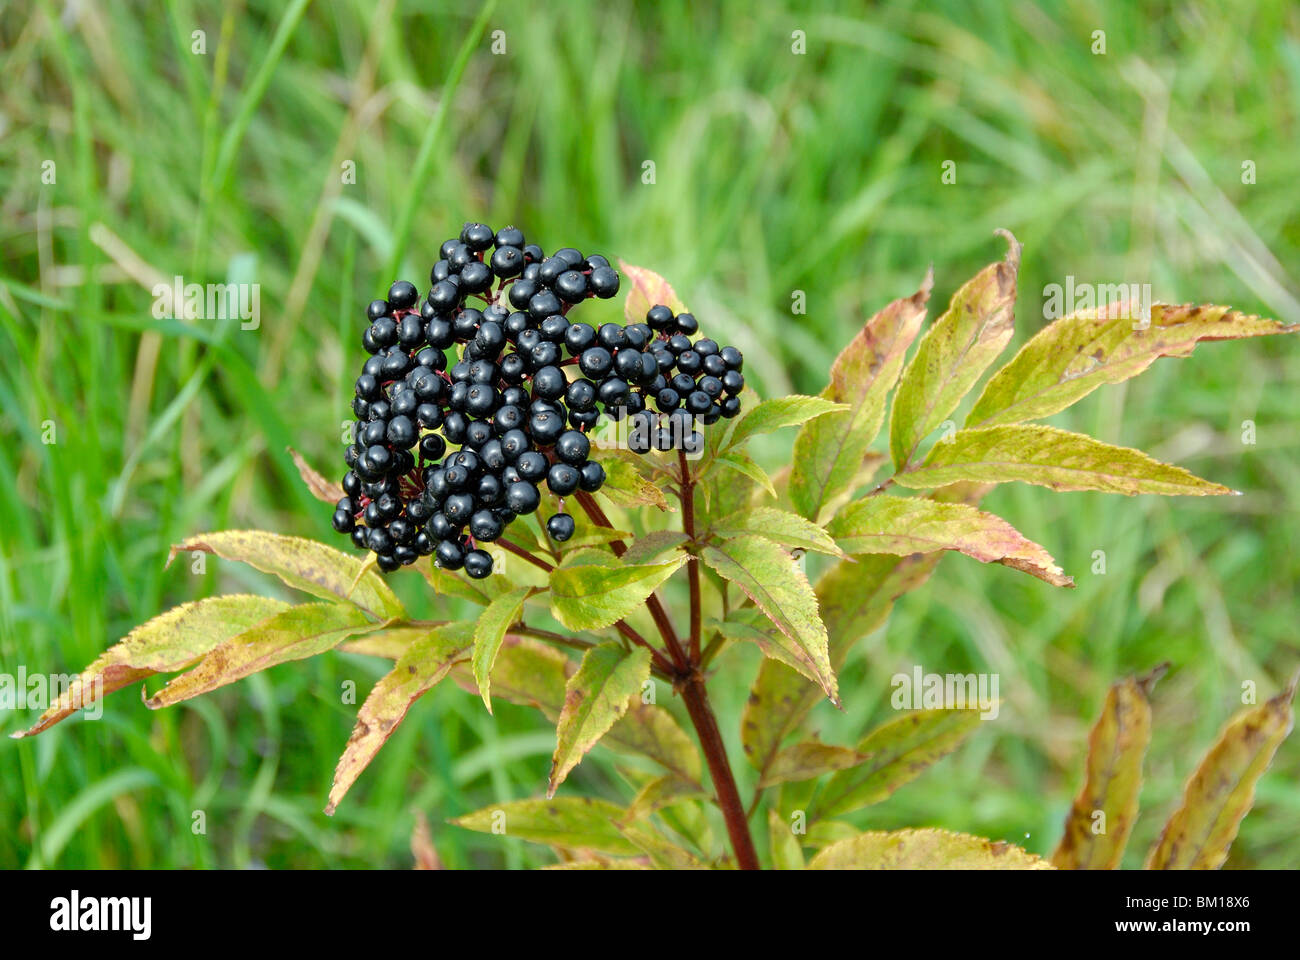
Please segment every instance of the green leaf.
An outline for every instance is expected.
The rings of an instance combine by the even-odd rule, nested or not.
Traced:
[[[578,669],[567,681],[564,704],[557,724],[557,745],[553,755],[547,795],[551,797],[573,768],[590,749],[627,711],[629,699],[639,694],[650,673],[650,652],[642,646],[629,651],[616,641],[592,647],[586,651]]]
[[[954,294],[948,309],[922,337],[915,355],[904,370],[894,399],[890,425],[890,450],[896,467],[901,470],[909,464],[919,444],[954,412],[957,406],[985,370],[1003,350],[1013,334],[1016,285],[1021,247],[1007,231],[998,231],[1008,240],[1009,250],[1005,260],[986,267]]]
[[[933,276],[929,270],[916,295],[896,300],[873,316],[836,360],[831,369],[830,382],[821,396],[847,405],[847,409],[816,418],[803,427],[795,439],[789,492],[795,508],[805,517],[815,520],[839,497],[850,492],[883,422],[886,397],[897,381],[906,351],[914,340],[925,317]]]
[[[1296,688],[1294,679],[1287,690],[1262,704],[1239,712],[1226,726],[1185,786],[1182,805],[1170,818],[1146,863],[1146,869],[1218,869],[1224,864],[1241,822],[1254,804],[1255,785],[1271,764],[1277,749],[1293,727],[1293,704]]]
[[[208,692],[284,662],[305,659],[330,650],[348,637],[380,629],[382,625],[371,622],[359,608],[344,603],[319,602],[293,606],[278,612],[214,647],[189,671],[173,678],[145,703],[151,709],[166,707]]]
[[[620,824],[620,829],[631,843],[648,856],[656,868],[671,870],[694,869],[706,869],[702,863],[686,850],[668,840],[651,827],[638,824]]]
[[[730,640],[755,643],[765,656],[790,667],[820,687],[833,699],[837,690],[835,675],[828,662],[822,662],[797,641],[789,636],[759,609],[743,608],[731,612],[725,621],[713,621],[713,626],[725,637]]]
[[[822,743],[816,739],[791,745],[777,753],[760,782],[760,788],[784,782],[809,780],[860,764],[865,758],[859,752],[850,748]]]
[[[589,565],[557,567],[550,575],[550,600],[552,615],[571,630],[588,630],[608,626],[640,608],[648,596],[688,559],[683,555],[669,562],[643,565]]]
[[[1005,425],[958,431],[950,441],[937,443],[924,464],[895,475],[898,483],[909,488],[930,488],[964,480],[997,483],[1015,481],[1041,485],[1060,491],[1092,490],[1133,495],[1143,493],[1170,495],[1220,495],[1232,493],[1228,488],[1202,479],[1181,468],[1156,461],[1140,451],[1111,445],[1087,436],[1042,425]]]
[[[1101,713],[1090,735],[1085,782],[1066,817],[1064,834],[1052,858],[1053,865],[1059,869],[1118,869],[1133,824],[1137,818],[1142,763],[1151,735],[1151,709],[1148,699],[1150,688],[1166,668],[1166,664],[1142,678],[1129,677],[1111,686]]]
[[[670,773],[655,777],[642,786],[628,807],[627,818],[629,822],[645,818],[659,811],[693,799],[703,797],[704,793],[698,783]]]
[[[650,758],[675,776],[698,785],[702,774],[700,755],[695,744],[668,710],[655,704],[644,704],[634,697],[626,715],[615,724],[600,743],[620,751],[637,753]]]
[[[347,792],[404,718],[411,704],[443,679],[457,660],[464,658],[473,642],[473,624],[462,621],[435,628],[404,626],[390,628],[382,632],[405,645],[405,650],[390,672],[377,682],[362,705],[347,745],[337,765],[325,812],[331,816]]]
[[[738,449],[731,449],[724,453],[719,453],[714,462],[744,476],[763,488],[771,497],[776,498],[777,494],[769,475],[745,452]]]
[[[472,660],[473,673],[482,698],[490,714],[492,710],[490,695],[490,675],[503,640],[510,627],[519,621],[524,602],[531,592],[531,588],[523,587],[497,597],[480,615],[474,629],[474,646]]]
[[[382,620],[405,617],[405,611],[389,586],[376,571],[363,569],[362,562],[322,543],[303,538],[252,530],[237,530],[207,533],[171,548],[168,563],[179,553],[198,550],[247,564],[263,572],[273,574],[290,586],[326,600],[345,599]]]
[[[778,543],[789,550],[798,549],[817,552],[842,558],[846,556],[826,530],[814,523],[794,513],[770,507],[759,506],[725,517],[712,525],[711,532],[725,538],[748,535],[760,536]]]
[[[12,734],[16,738],[34,735],[47,729],[78,710],[92,705],[108,694],[157,673],[173,673],[190,667],[215,647],[248,628],[289,607],[281,601],[254,595],[227,595],[181,604],[135,628],[88,666],[28,730]]]
[[[828,524],[828,531],[850,554],[887,553],[901,556],[944,550],[954,550],[985,563],[999,563],[1028,573],[1056,586],[1073,586],[1073,580],[1066,576],[1044,548],[1026,538],[1003,519],[963,503],[943,503],[916,497],[872,496],[848,505]]]
[[[669,505],[662,489],[641,474],[633,464],[624,459],[616,457],[600,457],[600,461],[606,472],[606,480],[599,492],[615,505],[622,507],[655,506],[662,510],[669,510]]]
[[[990,379],[967,419],[967,426],[982,427],[1040,419],[1064,409],[1102,385],[1118,383],[1138,375],[1160,357],[1188,357],[1199,341],[1236,339],[1295,332],[1300,328],[1213,305],[1180,305],[1152,304],[1149,325],[1142,326],[1132,310],[1115,308],[1062,318],[1046,326],[1023,346],[1016,356]]]
[[[501,834],[564,849],[592,849],[619,855],[634,855],[642,851],[625,837],[618,825],[625,817],[624,809],[608,802],[586,797],[558,797],[550,799],[528,799],[491,805],[473,813],[451,820],[452,824],[478,832]]]
[[[768,810],[769,829],[769,846],[773,869],[782,870],[804,870],[805,862],[801,845],[790,824],[785,821],[775,809]]]
[[[817,598],[802,569],[783,548],[769,540],[753,536],[741,536],[716,544],[705,545],[700,558],[720,576],[738,585],[782,632],[806,653],[828,697],[838,705],[839,701],[834,675],[829,661],[827,632],[818,612]]]
[[[834,774],[824,785],[813,805],[817,818],[832,818],[884,800],[902,786],[912,781],[931,765],[951,752],[979,725],[982,715],[977,709],[935,709],[908,713],[875,729],[858,744],[857,752],[867,758],[859,764]]]
[[[689,539],[683,532],[668,530],[661,530],[648,532],[632,541],[622,559],[625,564],[648,564],[662,560],[662,558],[679,550]]]
[[[830,870],[859,869],[939,869],[962,870],[1015,869],[1052,869],[1051,864],[1012,844],[934,828],[887,832],[871,831],[835,843],[818,853],[809,864],[808,869]]]
[[[645,321],[647,311],[654,305],[662,304],[671,308],[676,315],[686,309],[671,286],[664,278],[650,270],[628,264],[620,259],[619,264],[620,271],[629,282],[629,288],[624,303],[624,315],[627,323],[640,323]]]
[[[848,410],[846,406],[824,397],[792,395],[764,400],[743,414],[736,421],[730,435],[729,446],[740,446],[753,436],[763,435],[785,427],[798,425],[832,412]]]
[[[467,601],[479,606],[486,606],[491,602],[493,594],[489,593],[454,573],[435,566],[428,557],[422,557],[413,565],[422,575],[437,595]],[[478,583],[491,583],[493,578],[486,580]]]

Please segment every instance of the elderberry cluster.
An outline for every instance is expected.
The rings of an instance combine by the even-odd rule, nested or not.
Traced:
[[[654,305],[643,323],[591,325],[569,319],[571,309],[588,298],[613,298],[621,280],[606,258],[565,247],[548,256],[513,226],[496,231],[481,223],[467,223],[459,236],[443,243],[423,302],[414,283],[399,281],[365,309],[368,324],[361,341],[369,355],[356,382],[350,443],[345,451],[344,497],[337,502],[332,525],[359,547],[375,552],[380,569],[390,571],[431,554],[442,569],[462,569],[479,579],[492,573],[492,556],[477,545],[498,540],[515,517],[539,510],[545,490],[560,500],[545,525],[549,538],[562,542],[573,536],[575,524],[562,502],[576,491],[595,492],[605,483],[605,469],[591,458],[590,432],[604,416],[637,418],[628,444],[635,450],[670,449],[701,441],[694,425],[737,415],[744,383],[741,352],[705,338],[691,341],[699,326],[693,315]],[[470,296],[484,301],[481,308],[467,304]]]

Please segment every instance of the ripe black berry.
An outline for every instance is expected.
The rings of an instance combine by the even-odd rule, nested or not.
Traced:
[[[557,542],[563,542],[569,540],[574,534],[576,527],[573,517],[565,513],[557,513],[548,519],[547,524],[548,535]]]

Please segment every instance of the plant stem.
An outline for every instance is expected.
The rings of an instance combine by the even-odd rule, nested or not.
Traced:
[[[714,713],[708,700],[704,678],[694,671],[682,684],[681,693],[688,712],[698,734],[710,773],[719,806],[724,818],[738,867],[745,870],[758,870],[760,866],[749,830],[748,818],[737,789]]]
[[[667,613],[657,595],[653,593],[646,600],[647,605],[678,672],[684,672],[689,664],[687,657],[676,637]],[[597,525],[609,529],[615,529],[596,500],[586,491],[578,491],[575,497],[593,522]],[[617,557],[621,557],[627,552],[627,545],[620,539],[610,541],[610,547]]]
[[[535,555],[523,548],[504,538],[498,538],[495,542],[505,550],[524,559],[549,573],[554,569],[553,565]]]
[[[689,651],[690,662],[694,665],[701,663],[701,629],[702,611],[699,560],[697,555],[692,551],[687,562],[690,594],[690,628]],[[680,500],[683,517],[683,529],[694,550],[696,537],[694,506],[694,481],[690,473],[689,463],[683,450],[678,450],[681,477]]]

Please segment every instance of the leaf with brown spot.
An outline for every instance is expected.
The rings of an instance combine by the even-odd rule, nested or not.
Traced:
[[[1142,762],[1151,737],[1151,709],[1148,697],[1151,688],[1167,668],[1165,664],[1141,678],[1129,677],[1112,685],[1089,739],[1085,781],[1066,818],[1064,834],[1051,859],[1057,869],[1086,869],[1109,870],[1118,868],[1138,812]],[[1104,814],[1104,822],[1094,818],[1098,812]],[[1099,833],[1096,828],[1104,823],[1104,829]]]
[[[915,338],[924,319],[933,279],[933,271],[928,271],[918,291],[909,297],[896,300],[869,319],[863,328],[835,360],[823,398],[848,405],[845,410],[817,417],[804,426],[796,437],[793,450],[789,490],[796,511],[814,521],[833,507],[838,498],[850,492],[870,454],[869,448],[883,424],[887,395],[897,382],[907,350]]]
[[[961,870],[1016,869],[1052,870],[1050,863],[1010,843],[933,828],[907,829],[890,832],[871,831],[834,843],[818,853],[808,865],[808,869],[938,869]]]
[[[362,572],[362,561],[317,541],[256,530],[236,530],[206,533],[171,548],[168,563],[179,552],[198,550],[247,564],[263,572],[273,574],[290,586],[326,600],[345,599],[382,620],[405,617],[405,611],[390,587],[376,571]]]
[[[341,486],[337,483],[329,481],[317,471],[292,447],[286,448],[298,470],[302,479],[314,497],[333,506],[345,495]]]
[[[1256,783],[1269,767],[1278,747],[1286,739],[1294,723],[1293,703],[1297,685],[1295,679],[1285,691],[1262,704],[1239,712],[1226,726],[1186,785],[1181,806],[1170,818],[1148,858],[1146,869],[1218,869],[1224,864],[1241,822],[1253,806]]]
[[[901,470],[910,462],[920,443],[956,410],[961,400],[1008,343],[1013,335],[1017,277],[1020,259],[1020,244],[1007,231],[999,231],[1009,245],[1006,258],[985,268],[955,293],[946,312],[933,324],[920,341],[916,354],[904,370],[894,397],[890,425],[890,449],[895,466]]]
[[[227,595],[181,604],[135,628],[91,663],[28,730],[10,734],[16,739],[42,732],[82,708],[90,706],[106,695],[137,681],[159,673],[174,673],[188,668],[221,643],[290,606],[285,602],[254,595]]]
[[[949,441],[937,443],[924,463],[896,474],[896,483],[909,488],[939,487],[959,481],[1000,483],[1015,481],[1045,486],[1058,491],[1088,490],[1133,495],[1146,493],[1166,495],[1221,495],[1233,493],[1229,488],[1204,480],[1179,467],[1162,463],[1137,450],[1111,445],[1091,437],[1043,425],[1019,424],[960,430]]]
[[[359,710],[352,734],[337,765],[325,812],[330,816],[359,776],[401,723],[412,704],[445,677],[455,662],[466,657],[473,642],[473,623],[451,623],[432,629],[422,627],[404,626],[389,628],[386,633],[400,635],[406,644],[406,651],[396,662],[392,670],[377,682]]]
[[[982,427],[1040,419],[1064,409],[1102,385],[1123,382],[1141,373],[1160,357],[1188,357],[1200,341],[1236,339],[1296,332],[1300,327],[1237,312],[1224,306],[1151,304],[1149,325],[1136,324],[1129,304],[1119,304],[1102,311],[1093,311],[1056,320],[1031,338],[1013,359],[991,377],[966,420],[967,426]]]
[[[296,605],[280,611],[224,641],[205,654],[192,669],[172,679],[145,703],[151,709],[158,709],[195,697],[282,663],[311,657],[330,650],[349,637],[381,629],[383,625],[371,622],[359,608],[343,603],[321,602]]]
[[[551,772],[548,781],[548,797],[554,796],[556,790],[581,759],[627,710],[629,698],[639,694],[650,673],[650,654],[648,649],[639,646],[629,650],[619,643],[611,642],[589,648],[584,655],[578,669],[567,681],[564,702],[557,724],[557,745],[553,755]]]
[[[942,503],[924,498],[880,495],[862,499],[846,506],[828,525],[827,531],[849,554],[886,553],[902,556],[945,550],[960,552],[984,563],[994,562],[1020,570],[1056,586],[1073,586],[1073,580],[1064,574],[1045,548],[1023,536],[1005,520],[964,503]]]

